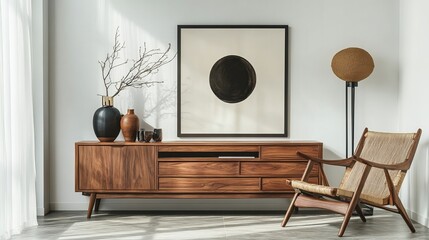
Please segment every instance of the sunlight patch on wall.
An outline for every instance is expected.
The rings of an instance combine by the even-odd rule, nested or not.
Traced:
[[[144,20],[146,18],[135,15],[126,14],[111,1],[106,1],[98,0],[97,24],[100,36],[100,44],[105,50],[104,55],[100,55],[99,60],[105,59],[107,53],[112,51],[114,43],[114,38],[117,28],[119,29],[119,42],[125,43],[125,47],[121,52],[117,63],[121,63],[129,59],[127,64],[114,69],[112,72],[112,79],[116,80],[120,80],[123,76],[127,75],[134,60],[139,58],[139,50],[144,51],[145,44],[147,51],[159,48],[162,52],[168,48],[168,42],[164,39],[159,39],[153,34],[148,29],[152,23]],[[176,117],[176,82],[174,73],[175,59],[173,61],[160,68],[158,72],[143,79],[150,81],[160,81],[163,83],[150,85],[149,87],[144,86],[141,88],[128,88],[122,91],[114,100],[114,105],[119,109],[121,113],[125,114],[129,108],[134,108],[136,113],[140,120],[140,127],[148,129],[154,127],[162,127],[161,119],[172,118]],[[100,76],[99,93],[105,93],[100,74]],[[176,51],[174,46],[168,55],[173,57]]]

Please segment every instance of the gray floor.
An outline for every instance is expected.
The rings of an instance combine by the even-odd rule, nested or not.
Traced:
[[[25,230],[22,234],[15,236],[11,239],[146,239],[155,240],[168,239],[172,240],[211,239],[259,239],[263,240],[276,239],[339,239],[337,235],[342,219],[341,215],[315,211],[306,210],[293,215],[286,228],[281,228],[280,223],[283,216],[283,212],[240,212],[236,213],[228,212],[206,212],[202,213],[190,212],[177,213],[165,212],[102,212],[93,215],[93,219],[87,220],[85,212],[54,212],[38,219],[39,226]],[[399,215],[390,213],[385,211],[377,210],[373,216],[367,217],[367,223],[362,223],[358,217],[352,217],[343,239],[429,239],[429,229],[415,222],[416,233],[411,233]]]

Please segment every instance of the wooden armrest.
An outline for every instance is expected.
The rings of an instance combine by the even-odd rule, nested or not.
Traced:
[[[401,163],[397,164],[384,164],[378,163],[371,161],[355,156],[354,155],[354,160],[356,161],[372,167],[383,169],[392,170],[408,170],[409,166],[410,165],[406,162]]]
[[[310,156],[301,152],[297,152],[297,155],[306,159],[309,160],[322,164],[325,164],[339,166],[343,166],[347,167],[351,165],[352,164],[354,159],[352,158],[343,159],[339,160],[326,160]]]

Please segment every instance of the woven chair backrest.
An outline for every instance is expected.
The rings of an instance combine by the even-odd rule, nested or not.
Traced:
[[[415,133],[385,133],[368,131],[364,137],[363,147],[359,157],[373,162],[385,164],[398,164],[406,161],[409,157],[413,149],[413,145],[415,138]],[[389,197],[390,195],[384,172],[382,169],[372,168],[365,183],[362,193],[365,199],[371,202],[378,202]],[[356,189],[359,183],[365,167],[362,163],[356,162],[352,167],[347,169],[339,188],[342,189],[354,192]],[[399,191],[399,189],[405,176],[406,171],[394,170],[388,170],[396,190]]]

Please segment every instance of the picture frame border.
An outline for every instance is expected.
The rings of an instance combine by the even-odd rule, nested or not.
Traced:
[[[288,137],[288,133],[289,113],[288,115],[289,103],[288,81],[289,71],[288,67],[289,63],[288,58],[289,53],[288,48],[288,25],[177,25],[177,45],[178,49],[177,54],[177,115],[177,136],[180,137]],[[284,29],[285,33],[285,43],[284,82],[284,96],[283,94],[284,102],[284,127],[283,132],[279,133],[221,133],[217,134],[211,133],[182,133],[181,124],[182,124],[181,113],[181,76],[181,29],[224,29],[230,29]]]

